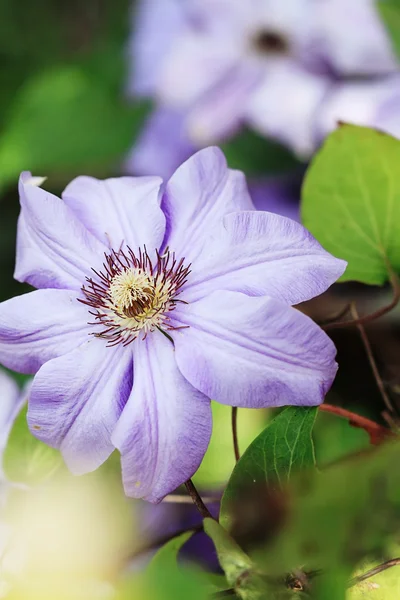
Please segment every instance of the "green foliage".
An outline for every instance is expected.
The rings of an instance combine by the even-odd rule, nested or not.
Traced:
[[[313,472],[299,476],[282,496],[282,502],[290,497],[284,526],[274,540],[257,553],[258,565],[267,565],[270,574],[288,572],[301,566],[305,570],[322,569],[323,575],[315,577],[316,585],[315,598],[330,598],[338,600],[344,596],[345,583],[360,560],[368,556],[382,554],[389,540],[397,539],[400,529],[400,473],[398,467],[400,456],[400,443],[386,443],[383,447],[334,466],[321,473]],[[342,582],[334,595],[328,595],[327,589],[334,579]]]
[[[305,179],[302,202],[302,219],[305,225],[328,251],[348,261],[348,267],[341,280],[355,280],[369,284],[382,284],[390,278],[390,267],[400,272],[400,247],[398,243],[400,215],[400,141],[378,131],[351,125],[343,125],[330,135],[312,162]]]
[[[107,86],[78,67],[66,66],[36,75],[26,82],[15,101],[12,111],[0,141],[0,186],[15,179],[21,170],[25,169],[45,174],[50,171],[56,171],[62,167],[64,171],[81,169],[106,164],[121,158],[129,148],[143,118],[146,108],[142,105],[131,106],[116,99]]]
[[[233,138],[221,146],[226,156],[229,166],[235,169],[239,169],[245,172],[247,176],[263,176],[274,175],[287,172],[299,166],[300,163],[295,158],[285,147],[254,132],[249,130],[244,130]]]
[[[33,436],[28,428],[26,417],[27,407],[25,407],[18,416],[13,426],[3,459],[5,472],[8,479],[15,482],[31,485],[35,484],[45,479],[55,473],[63,464],[62,457],[58,451],[48,446]]]
[[[230,523],[230,506],[232,502],[243,487],[256,489],[266,483],[273,487],[278,487],[289,480],[294,471],[313,466],[315,462],[313,443],[311,435],[318,408],[288,407],[272,420],[263,432],[256,438],[243,455],[233,471],[222,500],[221,509],[221,523],[229,529]]]
[[[394,50],[399,57],[400,55],[400,0],[378,0],[377,5],[378,9],[391,38]]]
[[[185,600],[188,598],[195,600],[204,600],[208,598],[210,589],[212,589],[212,585],[208,585],[206,578],[198,571],[189,567],[182,567],[177,563],[178,552],[185,543],[191,536],[193,532],[188,532],[170,541],[161,548],[153,558],[145,573],[145,582],[149,593],[149,597],[161,600]]]
[[[349,591],[347,596],[347,600],[397,600],[400,596],[400,566],[396,566],[386,570],[363,581],[352,587]],[[364,562],[356,572],[355,575],[360,575],[365,573],[374,568],[379,562]]]

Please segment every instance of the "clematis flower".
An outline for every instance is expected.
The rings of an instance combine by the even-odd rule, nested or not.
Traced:
[[[135,30],[129,49],[131,72],[127,89],[136,94],[153,96],[161,109],[180,111],[184,118],[184,128],[191,143],[198,147],[223,139],[235,133],[243,123],[249,124],[266,135],[274,137],[289,145],[301,156],[308,156],[314,149],[313,118],[331,83],[324,55],[318,48],[317,14],[313,0],[295,0],[287,4],[278,0],[193,0],[161,2],[157,0],[145,0],[140,3],[135,22]]]
[[[335,345],[315,323],[291,306],[322,293],[343,273],[346,264],[328,254],[300,224],[253,208],[242,173],[229,170],[222,152],[211,147],[194,155],[178,169],[161,190],[162,179],[154,177],[109,179],[105,181],[80,176],[69,184],[60,199],[42,190],[26,172],[20,179],[21,214],[18,228],[16,278],[40,289],[0,304],[0,361],[14,370],[36,374],[30,394],[28,418],[32,432],[45,442],[60,449],[70,469],[77,475],[97,468],[116,448],[121,452],[123,476],[126,494],[156,502],[190,477],[198,469],[212,433],[210,398],[225,404],[243,407],[317,404],[322,401],[336,374]]]
[[[26,400],[27,395],[26,392],[21,392],[17,384],[11,376],[7,374],[4,370],[0,369],[0,457],[0,499],[1,497],[1,488],[5,481],[5,477],[3,467],[3,456],[13,424],[21,409]]]

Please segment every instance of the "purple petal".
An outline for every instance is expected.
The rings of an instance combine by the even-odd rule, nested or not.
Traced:
[[[44,288],[48,287],[78,289],[82,286],[86,275],[90,273],[91,268],[98,268],[101,264],[104,253],[106,249],[84,226],[62,200],[38,187],[32,183],[33,179],[29,173],[23,173],[20,178],[19,189],[21,205],[21,213],[18,225],[17,250],[15,277],[18,281],[28,282],[35,287]]]
[[[89,317],[87,308],[76,300],[76,293],[63,290],[38,290],[27,294],[10,299],[0,304],[0,362],[9,368],[24,373],[34,373],[47,361],[69,352],[88,339],[89,329],[86,325]]]
[[[108,247],[118,250],[124,242],[133,249],[146,245],[150,249],[160,248],[165,232],[165,218],[160,207],[159,193],[162,180],[158,177],[123,177],[116,179],[108,179],[103,181],[90,177],[78,177],[68,185],[62,196],[64,201],[89,231]]]
[[[200,254],[209,236],[210,228],[226,214],[240,210],[249,210],[253,208],[243,173],[228,169],[225,157],[218,148],[210,147],[198,152],[177,169],[166,186],[162,202],[162,206],[167,218],[167,234],[165,242],[180,258],[185,256],[189,262]]]
[[[188,135],[197,145],[204,146],[235,134],[244,121],[245,108],[260,79],[260,70],[259,65],[249,65],[239,65],[232,68],[229,76],[217,84],[188,111],[187,124]]]
[[[107,347],[102,339],[90,339],[68,354],[50,361],[43,366],[35,377],[29,400],[28,421],[31,430],[34,435],[49,445],[60,449],[69,468],[75,474],[82,474],[98,468],[114,450],[111,440],[111,434],[121,414],[132,387],[132,352],[121,345],[114,348]]]
[[[14,380],[5,371],[0,370],[0,448],[0,483],[4,476],[2,466],[2,458],[14,421],[26,400],[26,396],[20,391],[18,386]]]
[[[178,37],[163,66],[157,87],[158,97],[163,103],[176,108],[184,108],[196,102],[223,80],[235,66],[237,61],[240,57],[240,51],[229,38],[223,40],[206,32],[192,31],[184,35]]]
[[[176,36],[179,35],[185,24],[185,13],[184,4],[179,0],[140,0],[133,9],[134,29],[129,42],[128,53],[128,62],[130,69],[128,76],[128,92],[134,95],[150,95],[154,92],[164,60],[170,49]]]
[[[183,299],[190,302],[218,290],[226,290],[242,292],[252,296],[268,295],[289,304],[296,304],[310,299],[322,293],[340,277],[346,268],[346,262],[335,258],[325,250],[302,225],[284,217],[266,212],[246,211],[227,215],[219,226],[215,227],[202,255],[192,265],[192,271],[184,290]]]
[[[161,333],[156,332],[134,346],[135,377],[133,390],[112,438],[113,443],[121,451],[124,484],[127,495],[137,498],[141,497],[156,503],[193,475],[198,468],[208,446],[212,428],[210,402],[205,396],[191,386],[181,374],[176,365],[173,345]]]
[[[316,4],[320,42],[328,58],[338,74],[347,76],[376,75],[392,72],[398,68],[388,35],[381,20],[374,0],[325,0]]]
[[[159,106],[152,114],[146,123],[142,132],[125,163],[125,169],[127,173],[142,175],[158,175],[167,180],[171,177],[175,170],[195,152],[194,144],[189,141],[185,129],[185,121],[186,115],[180,111]]]
[[[265,76],[264,82],[253,95],[247,110],[247,120],[251,126],[265,135],[276,139],[287,145],[301,157],[307,158],[315,149],[317,144],[314,128],[314,122],[316,113],[331,85],[330,79],[309,72],[290,60],[276,65],[268,70]]]
[[[173,334],[177,364],[184,377],[201,392],[221,403],[235,406],[255,408],[286,405],[315,405],[321,403],[335,376],[337,368],[335,361],[336,350],[331,340],[312,320],[297,310],[271,298],[253,298],[237,293],[220,291],[174,312],[178,325],[190,325],[187,329],[175,330]]]
[[[399,108],[400,96],[400,76],[393,76],[371,81],[359,81],[340,84],[335,87],[319,112],[317,124],[317,129],[321,140],[331,131],[335,129],[340,121],[378,128],[395,136],[400,137],[400,112]]]

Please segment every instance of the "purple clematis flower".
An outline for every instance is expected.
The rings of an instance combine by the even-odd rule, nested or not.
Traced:
[[[330,86],[331,82],[324,54],[318,50],[317,14],[314,0],[295,0],[287,4],[279,0],[166,0],[142,0],[136,13],[135,30],[129,49],[131,72],[127,89],[133,94],[153,96],[160,107],[181,112],[184,117],[184,127],[188,138],[197,148],[222,139],[235,133],[243,123],[249,124],[266,135],[274,137],[289,145],[301,156],[308,156],[315,147],[312,124],[314,115]]]
[[[0,500],[1,498],[1,490],[5,480],[2,458],[4,453],[13,424],[27,398],[27,391],[21,392],[17,384],[11,376],[7,374],[4,370],[0,369],[0,457]]]
[[[228,169],[223,154],[214,147],[198,152],[179,168],[161,189],[162,179],[155,177],[109,179],[105,181],[80,176],[67,186],[61,200],[37,186],[38,181],[25,172],[20,179],[21,214],[18,228],[16,278],[40,289],[0,304],[0,361],[11,369],[36,374],[30,393],[28,419],[32,432],[45,442],[60,449],[70,469],[78,474],[95,469],[117,448],[121,452],[124,484],[128,495],[156,502],[195,473],[208,446],[212,427],[210,400],[241,407],[293,405],[316,405],[322,401],[336,374],[335,346],[315,323],[291,306],[324,292],[344,271],[345,263],[329,255],[301,225],[277,215],[253,210],[243,174]]]

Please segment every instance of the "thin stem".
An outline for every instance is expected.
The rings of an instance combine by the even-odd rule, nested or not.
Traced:
[[[193,500],[190,496],[182,494],[169,494],[163,498],[162,502],[165,503],[188,504],[192,504]],[[216,496],[212,496],[203,498],[203,503],[215,503],[220,502],[221,498]]]
[[[367,418],[340,407],[324,403],[318,407],[320,411],[327,412],[349,420],[352,425],[364,429],[369,434],[372,444],[378,444],[391,435],[391,431],[385,427],[382,426]]]
[[[364,316],[355,318],[353,320],[334,322],[328,323],[322,326],[325,330],[334,329],[344,327],[361,325],[365,325],[383,316],[395,308],[398,304],[400,300],[400,287],[399,280],[396,274],[390,269],[390,282],[392,287],[393,295],[392,301],[387,305],[379,309],[374,312]]]
[[[231,415],[232,419],[232,431],[233,441],[234,453],[236,462],[240,461],[240,452],[239,447],[238,436],[237,419],[238,411],[237,407],[232,407],[232,411]]]
[[[192,500],[199,512],[203,518],[213,518],[213,517],[208,509],[205,505],[200,495],[194,485],[190,478],[185,484],[187,490]]]
[[[387,393],[378,369],[377,366],[368,337],[362,324],[358,322],[357,327],[359,331],[374,377],[382,398],[389,412],[393,414],[395,412],[389,397]],[[358,321],[358,312],[354,303],[351,308],[351,313],[354,319]]]
[[[392,567],[400,565],[400,558],[394,558],[383,563],[377,566],[363,574],[355,577],[351,581],[350,579],[349,587],[352,587],[363,581],[376,575]]]

